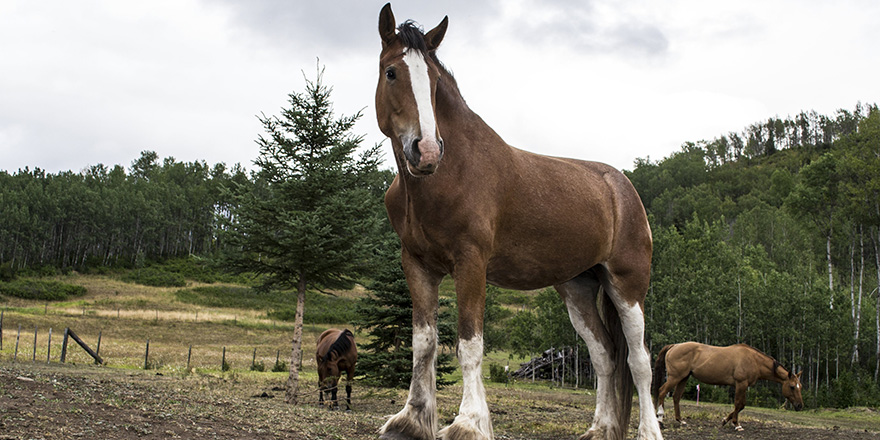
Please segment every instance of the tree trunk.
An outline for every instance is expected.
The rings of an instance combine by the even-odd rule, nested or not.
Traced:
[[[875,383],[878,379],[878,373],[880,373],[880,227],[878,227],[874,236],[872,237],[875,251],[875,266],[878,284],[875,312],[876,337],[877,337],[875,370],[874,377]]]
[[[826,255],[828,270],[829,287],[830,299],[829,306],[833,311],[833,269],[831,257],[831,242],[832,236],[830,228],[826,236]]]
[[[864,265],[864,243],[861,225],[859,228],[860,254],[859,283],[858,290],[858,296],[857,303],[854,310],[854,330],[853,353],[851,361],[852,366],[858,364],[859,360],[859,344],[860,330],[861,308],[863,293]]]
[[[302,358],[302,346],[303,324],[304,305],[306,285],[305,275],[300,274],[297,291],[297,304],[296,309],[294,335],[292,343],[292,348],[291,361],[289,367],[289,377],[287,382],[285,402],[289,404],[297,404],[299,381],[299,368]]]

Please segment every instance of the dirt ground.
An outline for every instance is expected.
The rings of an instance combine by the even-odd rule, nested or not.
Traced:
[[[0,440],[51,439],[330,439],[348,440],[374,439],[386,416],[399,410],[406,395],[402,392],[355,386],[353,412],[329,411],[316,405],[314,393],[302,394],[303,404],[294,406],[283,404],[283,376],[257,373],[192,374],[172,377],[144,371],[56,364],[0,363]],[[574,439],[588,428],[595,401],[589,392],[558,390],[527,390],[504,386],[490,388],[488,392],[496,438],[510,440]],[[843,427],[809,427],[772,419],[777,413],[746,410],[740,418],[746,432],[718,427],[724,408],[704,406],[698,408],[684,407],[688,424],[667,426],[663,435],[668,439],[851,439],[880,439],[880,415],[869,415]],[[461,388],[452,387],[441,391],[438,398],[441,425],[449,424],[454,416]],[[316,384],[303,383],[305,390]]]

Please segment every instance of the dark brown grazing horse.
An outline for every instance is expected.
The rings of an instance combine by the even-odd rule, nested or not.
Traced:
[[[745,344],[738,344],[725,347],[719,347],[692,342],[668,345],[662,348],[655,363],[652,393],[656,403],[658,418],[662,420],[664,399],[667,394],[674,389],[673,395],[675,419],[684,425],[681,418],[679,404],[688,376],[693,375],[698,381],[713,385],[726,385],[735,387],[735,408],[722,422],[723,427],[729,420],[737,431],[743,430],[738,421],[738,414],[744,408],[747,389],[760,379],[782,383],[782,395],[799,411],[803,406],[800,378],[801,373],[793,374],[780,365],[775,359],[752,347]],[[665,383],[662,382],[665,374],[668,378]]]
[[[351,382],[353,378],[357,359],[357,350],[352,332],[348,329],[342,330],[331,328],[323,332],[318,339],[316,356],[319,379],[319,403],[324,405],[324,394],[329,392],[329,408],[334,409],[338,407],[337,395],[338,383],[342,371],[346,371],[346,410],[351,410]]]
[[[376,99],[377,124],[391,142],[399,173],[384,197],[389,218],[402,243],[402,264],[411,293],[413,309],[413,374],[405,407],[386,422],[381,431],[383,439],[456,440],[487,440],[494,436],[481,373],[486,282],[510,289],[534,289],[554,285],[567,307],[571,323],[587,344],[598,377],[597,404],[592,426],[582,438],[621,439],[626,435],[632,402],[633,383],[640,396],[639,439],[662,439],[650,396],[651,371],[650,356],[644,345],[644,301],[649,283],[652,247],[651,232],[641,200],[629,180],[620,171],[601,163],[538,155],[511,147],[466,104],[451,73],[439,62],[436,52],[447,30],[448,18],[426,34],[409,20],[398,27],[389,3],[380,12],[379,29],[382,44]],[[458,313],[458,357],[464,379],[461,405],[451,425],[438,432],[436,382],[438,287],[445,275],[451,275],[456,289]]]

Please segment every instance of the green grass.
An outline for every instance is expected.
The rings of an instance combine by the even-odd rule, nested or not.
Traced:
[[[248,287],[232,286],[202,286],[189,289],[180,289],[173,294],[179,302],[207,307],[216,307],[235,308],[267,311],[267,316],[272,319],[292,322],[295,318],[296,296],[295,292],[287,291],[275,291],[263,292]],[[340,297],[308,291],[306,295],[304,322],[309,324],[330,323],[347,323],[355,319],[356,315],[355,311],[356,299],[345,297]]]

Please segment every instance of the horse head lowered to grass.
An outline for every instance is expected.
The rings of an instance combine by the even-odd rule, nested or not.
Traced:
[[[511,147],[467,105],[454,78],[436,56],[448,28],[448,18],[426,33],[409,20],[398,26],[388,3],[379,14],[381,48],[375,110],[379,127],[390,139],[399,173],[384,196],[389,218],[402,243],[402,262],[413,303],[413,374],[405,407],[386,422],[381,431],[383,439],[492,439],[494,435],[481,374],[486,283],[519,290],[554,286],[566,305],[571,323],[586,343],[598,378],[596,411],[591,427],[582,438],[621,439],[626,435],[634,385],[640,396],[639,439],[662,438],[650,396],[651,373],[650,356],[644,345],[644,301],[649,283],[652,247],[651,232],[641,200],[629,180],[620,171],[601,163],[538,155]],[[458,311],[458,356],[463,378],[461,405],[451,425],[438,432],[436,385],[438,286],[447,274],[454,280]]]
[[[663,405],[666,394],[674,389],[673,396],[675,418],[679,423],[684,423],[681,418],[679,403],[685,388],[686,380],[690,375],[705,384],[735,386],[734,410],[722,422],[722,426],[730,421],[737,431],[743,430],[738,421],[738,414],[745,407],[746,391],[759,380],[765,380],[781,383],[783,395],[797,411],[803,408],[800,378],[801,373],[794,374],[779,364],[775,359],[752,347],[745,344],[738,344],[725,347],[719,347],[692,342],[667,345],[661,349],[655,364],[652,391],[659,417],[663,417]],[[667,378],[664,384],[664,374]]]

